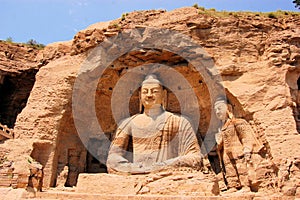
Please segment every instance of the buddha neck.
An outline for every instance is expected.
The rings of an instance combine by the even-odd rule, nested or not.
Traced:
[[[233,119],[227,116],[226,119],[222,120],[221,119],[223,126],[224,124],[224,126],[232,120]]]
[[[144,110],[144,114],[152,118],[154,118],[158,116],[162,113],[163,113],[164,109],[159,105],[160,106],[154,106],[150,108],[145,108]]]

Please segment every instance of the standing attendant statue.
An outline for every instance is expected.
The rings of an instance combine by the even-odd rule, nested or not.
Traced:
[[[217,144],[217,149],[219,157],[223,175],[228,191],[236,191],[242,189],[248,192],[255,182],[255,166],[257,166],[257,162],[262,159],[261,152],[265,146],[256,138],[255,133],[249,123],[243,119],[239,118],[236,118],[233,116],[232,107],[225,99],[220,98],[215,101],[214,107],[217,118],[223,122],[223,125],[217,134],[215,135]]]
[[[161,170],[165,168],[188,167],[198,169],[202,166],[202,156],[196,135],[189,121],[183,117],[172,113],[165,110],[166,91],[156,76],[152,74],[147,76],[142,83],[140,95],[140,99],[142,106],[142,113],[135,115],[124,120],[118,128],[114,139],[111,145],[107,161],[108,172],[113,173],[142,174],[149,173]]]

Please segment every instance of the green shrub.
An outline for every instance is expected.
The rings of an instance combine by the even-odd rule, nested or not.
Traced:
[[[268,17],[271,18],[277,18],[275,14],[271,12],[272,13],[268,13]]]
[[[36,40],[32,39],[31,39],[25,44],[31,47],[41,49],[45,47],[45,45],[37,42]]]
[[[238,13],[234,13],[233,15],[236,19],[237,17],[238,19],[239,15]]]
[[[8,37],[7,39],[6,37],[6,42],[11,43],[13,43],[13,41],[12,37]]]
[[[205,7],[199,7],[198,9],[202,11],[205,11]]]
[[[197,8],[195,9],[199,9],[199,7],[197,3],[196,3],[191,7]]]
[[[125,20],[127,15],[129,14],[127,13],[123,13],[121,17],[122,22],[124,20]]]
[[[278,10],[274,12],[254,12],[240,11],[236,12],[230,11],[231,12],[227,11],[221,10],[223,11],[218,11],[214,8],[206,9],[203,7],[199,7],[198,5],[194,5],[194,7],[198,7],[198,14],[211,16],[214,17],[226,17],[231,16],[236,18],[243,17],[266,17],[274,19],[282,18],[291,16],[294,17],[298,17],[300,16],[300,12]]]

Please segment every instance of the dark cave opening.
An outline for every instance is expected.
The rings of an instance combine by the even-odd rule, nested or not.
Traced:
[[[10,128],[13,128],[16,121],[18,115],[26,105],[29,96],[35,82],[35,76],[38,70],[36,69],[31,69],[18,73],[11,73],[1,74],[2,80],[0,83],[0,92],[1,96],[0,101],[0,123],[6,125]]]
[[[297,82],[297,89],[299,89],[295,92],[296,94],[296,100],[295,98],[296,105],[293,111],[294,112],[294,116],[296,123],[296,125],[298,133],[300,133],[300,77],[298,77]]]

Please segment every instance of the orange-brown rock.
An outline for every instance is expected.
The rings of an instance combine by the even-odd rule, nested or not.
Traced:
[[[162,172],[154,174],[146,175],[122,176],[118,175],[104,174],[80,174],[79,177],[76,192],[83,193],[90,193],[108,195],[136,195],[140,194],[147,195],[173,195],[196,196],[212,196],[219,195],[219,190],[218,185],[215,179],[209,175],[205,175],[200,172],[188,172],[184,173],[179,171],[171,172]],[[99,190],[99,185],[104,185]],[[89,182],[93,182],[95,184],[90,184]]]
[[[300,118],[300,82],[299,78],[300,56],[300,19],[299,15],[290,15],[274,18],[270,18],[253,14],[235,14],[224,16],[208,14],[195,8],[182,8],[170,12],[162,11],[145,11],[129,13],[122,18],[106,23],[95,24],[76,34],[71,42],[53,44],[38,52],[34,50],[32,54],[25,53],[30,50],[8,46],[14,49],[6,53],[1,50],[1,69],[16,71],[20,70],[22,61],[14,63],[12,60],[28,54],[28,65],[24,65],[26,69],[38,69],[32,90],[28,89],[30,96],[23,106],[22,112],[16,115],[16,122],[8,120],[14,128],[15,139],[6,140],[0,147],[9,152],[6,156],[8,160],[14,162],[14,172],[19,173],[19,186],[24,186],[29,170],[25,168],[28,157],[32,157],[44,166],[43,188],[55,186],[58,175],[68,166],[69,171],[65,186],[72,186],[76,185],[78,174],[84,172],[105,172],[105,161],[107,154],[108,146],[103,145],[103,141],[111,138],[116,127],[111,108],[111,98],[113,94],[113,90],[119,79],[129,70],[141,65],[154,62],[166,64],[174,68],[188,80],[195,92],[199,103],[200,117],[198,135],[200,139],[213,134],[215,130],[208,129],[210,120],[216,118],[211,112],[211,104],[208,87],[203,77],[193,70],[193,66],[184,58],[164,49],[144,49],[130,52],[118,58],[107,68],[97,84],[95,99],[95,108],[99,123],[106,134],[96,135],[88,139],[87,146],[83,145],[75,126],[72,110],[72,94],[74,82],[82,65],[91,49],[111,37],[125,30],[141,27],[151,27],[171,29],[191,37],[198,44],[211,56],[222,78],[222,82],[228,99],[234,104],[235,116],[246,119],[257,131],[257,135],[264,135],[269,144],[274,162],[279,169],[277,178],[275,182],[263,184],[267,188],[278,195],[299,196],[300,192],[299,178]],[[130,112],[134,115],[138,110],[138,91],[132,91]],[[177,100],[170,90],[169,107],[173,112],[179,112],[180,108]],[[100,162],[94,158],[95,153],[101,156]],[[3,85],[1,73],[0,75],[0,85]],[[80,105],[84,111],[86,105]],[[214,157],[213,152],[208,157]]]

